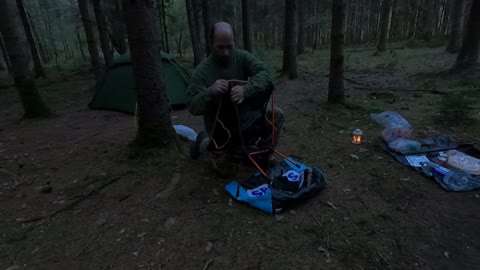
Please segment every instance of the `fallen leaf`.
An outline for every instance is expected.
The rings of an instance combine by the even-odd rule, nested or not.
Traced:
[[[212,249],[213,247],[213,243],[212,242],[208,242],[207,247],[205,249],[208,254]]]
[[[477,198],[480,198],[480,196],[477,194],[473,195]]]
[[[49,185],[43,185],[45,186],[40,186],[35,189],[36,190],[41,192],[42,193],[51,193],[52,191],[52,187]]]
[[[169,228],[175,225],[176,219],[175,217],[170,217],[164,224],[165,227]]]
[[[449,256],[449,252],[445,251],[444,254],[444,256],[448,258]]]
[[[321,246],[317,248],[318,251],[322,253],[327,252],[327,250],[323,247]]]
[[[166,241],[165,239],[161,238],[160,238],[157,243],[157,245],[160,245]]]
[[[107,222],[108,221],[104,218],[100,218],[102,219],[98,219],[96,223],[98,226],[102,226],[106,224]]]
[[[354,159],[359,160],[360,159],[357,155],[351,154],[350,156]]]
[[[406,211],[405,210],[409,204],[408,200],[403,206],[400,206],[400,208],[402,211]]]
[[[76,215],[82,211],[80,208],[79,210],[72,211],[70,212],[74,215]]]
[[[119,233],[121,234],[125,233],[126,230],[125,229],[121,229]]]
[[[138,257],[139,256],[139,252],[138,251],[131,253],[136,257]]]
[[[335,211],[337,208],[332,202],[328,201],[327,201],[327,205],[328,205],[334,209]]]

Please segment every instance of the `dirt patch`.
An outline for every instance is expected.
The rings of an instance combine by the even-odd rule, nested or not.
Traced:
[[[305,204],[272,217],[232,200],[223,188],[231,179],[216,178],[206,161],[174,160],[169,152],[154,160],[129,159],[127,146],[136,133],[132,116],[110,112],[87,110],[86,105],[93,94],[88,90],[92,83],[91,78],[81,76],[41,89],[58,114],[51,119],[19,121],[20,108],[13,94],[3,94],[0,146],[0,268],[41,269],[318,269],[476,269],[480,261],[479,192],[448,193],[442,190],[437,184],[396,162],[377,146],[377,135],[380,130],[369,117],[369,113],[385,109],[399,110],[416,126],[424,127],[433,112],[421,104],[436,97],[432,92],[422,98],[416,98],[414,93],[392,92],[393,97],[371,95],[408,78],[365,75],[358,73],[348,85],[349,107],[326,105],[327,78],[322,76],[307,76],[298,80],[279,82],[277,103],[285,112],[285,128],[282,133],[280,151],[300,157],[303,162],[321,168],[329,178],[327,188]],[[202,118],[190,116],[186,111],[175,111],[172,115],[175,123],[188,125],[199,131],[202,126]],[[358,146],[350,143],[350,132],[360,126],[368,136],[365,144]],[[367,86],[373,89],[355,89],[355,85],[363,87]]]

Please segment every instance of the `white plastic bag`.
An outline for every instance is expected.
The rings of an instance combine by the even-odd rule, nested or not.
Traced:
[[[186,126],[182,125],[173,125],[174,128],[177,134],[186,138],[190,140],[191,141],[195,141],[197,136],[197,133],[192,129]]]
[[[403,138],[410,139],[413,137],[413,128],[408,122],[408,121],[399,114],[395,112],[390,111],[386,111],[379,114],[371,114],[371,116],[376,122],[385,127],[382,133],[383,138],[387,143],[391,143],[395,141],[399,138]]]
[[[389,148],[395,150],[399,152],[416,151],[420,150],[421,146],[421,144],[415,141],[403,138],[398,138],[392,142],[388,143]]]

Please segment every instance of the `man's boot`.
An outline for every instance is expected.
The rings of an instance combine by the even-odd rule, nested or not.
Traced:
[[[196,140],[190,144],[190,155],[192,159],[197,159],[201,156],[199,155],[204,155],[207,151],[208,146],[210,142],[209,136],[207,132],[203,131],[197,135],[197,136]]]

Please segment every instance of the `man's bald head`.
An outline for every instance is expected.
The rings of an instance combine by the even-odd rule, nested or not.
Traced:
[[[211,30],[212,50],[212,55],[217,62],[222,65],[228,65],[231,61],[233,50],[235,45],[234,42],[234,33],[233,29],[231,25],[225,22],[218,22],[213,25]]]
[[[228,23],[224,22],[217,22],[211,26],[210,33],[210,37],[212,42],[214,41],[215,37],[224,36],[229,36],[233,38],[234,40],[234,33],[232,25]]]

